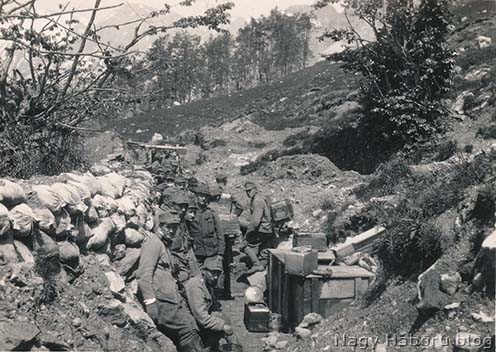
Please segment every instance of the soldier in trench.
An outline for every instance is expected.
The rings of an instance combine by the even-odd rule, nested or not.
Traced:
[[[160,228],[149,236],[142,246],[138,270],[136,275],[139,289],[144,302],[146,311],[161,332],[171,339],[179,352],[203,352],[203,344],[199,334],[199,330],[195,320],[188,309],[187,304],[180,293],[177,282],[179,271],[178,265],[176,264],[170,249],[174,234],[171,228],[179,222],[177,215],[166,212],[161,212],[158,218]]]

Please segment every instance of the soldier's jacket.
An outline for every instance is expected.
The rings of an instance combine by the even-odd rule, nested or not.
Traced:
[[[247,233],[256,231],[264,233],[272,233],[272,227],[271,220],[270,209],[265,199],[261,194],[257,193],[251,198],[250,205],[250,215]]]
[[[244,209],[242,202],[240,200],[238,195],[233,193],[233,194],[229,193],[223,186],[219,184],[218,186],[221,193],[221,195],[220,199],[217,203],[221,206],[227,208],[229,213],[234,214],[237,216],[241,215]]]
[[[176,232],[171,244],[171,250],[174,262],[178,265],[178,278],[179,282],[183,283],[191,277],[200,273],[200,268],[192,249],[192,239],[185,223],[182,221]]]
[[[193,242],[193,249],[196,256],[203,256],[208,257],[216,255],[224,255],[225,249],[225,242],[220,225],[220,221],[215,211],[208,207],[202,210],[198,210],[194,220],[191,223],[189,228]]]
[[[149,300],[154,298],[160,301],[179,304],[180,297],[175,277],[173,276],[174,268],[174,261],[170,252],[160,238],[160,235],[154,233],[142,244],[139,266],[136,275],[138,285],[144,300]]]

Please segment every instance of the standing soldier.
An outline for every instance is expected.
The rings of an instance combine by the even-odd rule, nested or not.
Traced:
[[[156,233],[152,233],[142,247],[137,276],[138,287],[144,300],[146,311],[161,332],[171,339],[179,352],[199,352],[203,351],[202,343],[196,323],[189,311],[185,302],[179,293],[176,278],[177,270],[169,248],[172,238],[168,226],[177,222],[173,214],[162,212],[159,218],[160,227]]]
[[[243,211],[243,206],[236,194],[231,194],[227,192],[227,186],[228,178],[226,174],[222,173],[218,173],[215,178],[218,188],[220,195],[219,204],[227,206],[229,213],[234,214],[239,217]]]
[[[220,226],[220,221],[217,214],[209,207],[210,191],[206,184],[200,183],[196,189],[196,193],[198,202],[198,210],[195,218],[190,227],[191,234],[193,241],[193,249],[196,257],[201,265],[214,265],[222,262],[225,250],[225,241]]]
[[[247,275],[264,270],[267,264],[268,258],[268,249],[272,248],[274,243],[274,237],[271,219],[270,209],[263,195],[258,193],[256,185],[252,182],[246,182],[244,187],[247,195],[250,200],[250,215],[248,223],[246,226],[246,232],[245,236],[246,246],[244,252],[252,263],[252,267],[247,271]]]

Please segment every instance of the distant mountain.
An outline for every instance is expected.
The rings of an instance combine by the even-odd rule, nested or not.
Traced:
[[[334,42],[330,40],[326,40],[322,42],[318,40],[318,37],[326,30],[349,28],[349,23],[366,39],[372,39],[373,37],[372,32],[364,22],[353,16],[348,16],[349,20],[348,24],[345,13],[338,12],[333,6],[329,6],[319,9],[315,9],[311,6],[307,5],[296,5],[290,7],[285,10],[286,13],[297,14],[305,13],[310,14],[313,18],[313,23],[314,27],[310,44],[310,48],[314,55],[314,60],[319,62],[322,54],[330,54],[344,50],[347,44],[343,42]]]

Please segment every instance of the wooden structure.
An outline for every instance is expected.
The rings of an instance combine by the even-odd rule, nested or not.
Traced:
[[[285,330],[293,330],[303,320],[304,316],[312,312],[320,313],[325,318],[337,312],[362,295],[367,289],[370,281],[374,275],[368,271],[358,266],[337,266],[321,265],[312,274],[304,276],[290,275],[285,270],[286,251],[276,250],[270,250],[270,256],[268,272],[269,307],[272,312],[280,314],[282,318],[282,324]]]

